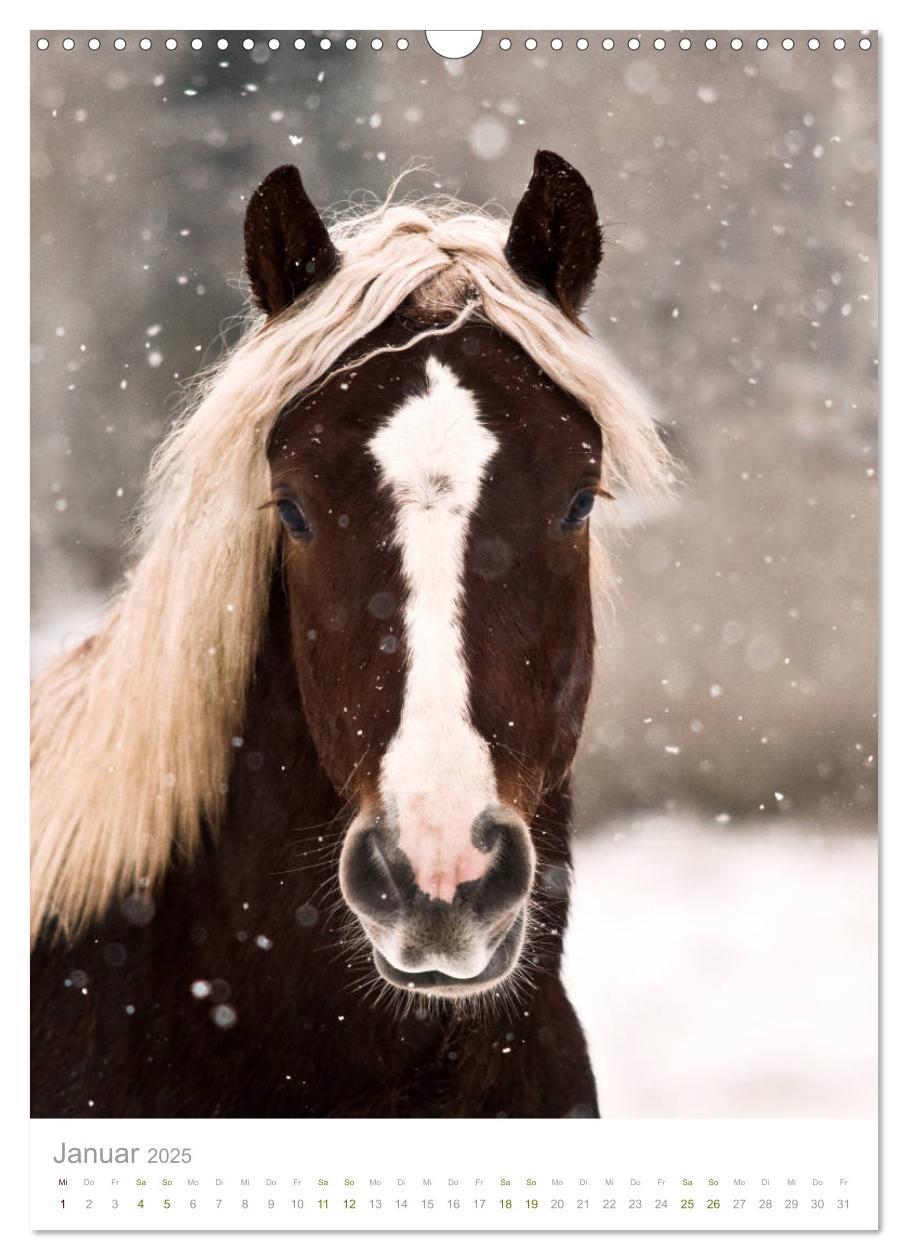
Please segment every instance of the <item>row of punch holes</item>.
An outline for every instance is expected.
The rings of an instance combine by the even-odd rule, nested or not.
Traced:
[[[546,46],[545,42],[531,36],[516,42],[506,36],[498,40],[498,47],[506,52],[521,43],[529,52]],[[323,52],[341,45],[351,52],[360,46],[360,41],[351,36],[339,41],[323,37],[313,41]],[[639,37],[629,37],[624,44],[629,51],[637,51],[646,46]],[[571,43],[557,36],[547,42],[552,51],[560,51]],[[622,46],[622,42],[606,36],[601,41],[602,50],[609,51]],[[151,38],[141,37],[133,45],[143,52],[152,49],[154,42]],[[126,38],[119,36],[110,41],[116,51],[126,50],[130,45]],[[577,50],[585,51],[591,47],[591,40],[581,35],[573,42]],[[761,36],[752,41],[758,51],[767,51],[771,45],[768,38]],[[745,48],[745,40],[736,36],[728,40],[728,46],[736,52]],[[815,36],[805,39],[806,47],[814,52],[822,47],[822,40]],[[406,51],[410,45],[408,38],[400,37],[389,42],[400,51]],[[678,39],[678,48],[686,52],[694,47],[694,41],[689,36]],[[663,36],[652,39],[653,50],[662,51],[670,45]],[[830,40],[836,52],[847,49],[847,40],[840,36]],[[385,48],[385,41],[376,35],[367,42],[372,49],[377,51]],[[60,43],[64,51],[72,51],[77,45],[74,37],[64,37]],[[307,41],[300,36],[288,41],[296,51],[306,49]],[[780,47],[789,52],[796,47],[796,41],[789,36],[780,40]],[[91,37],[85,42],[89,50],[96,51],[103,47],[99,37]],[[163,39],[163,46],[170,51],[179,48],[179,42],[174,36]],[[720,47],[716,37],[706,37],[702,47],[711,51]],[[256,46],[256,40],[246,37],[238,42],[245,51],[252,51]],[[858,47],[865,51],[873,47],[871,38],[865,35],[858,39]],[[192,50],[201,50],[206,42],[197,36],[188,40]],[[39,37],[35,45],[41,52],[51,48],[50,39]],[[271,38],[266,41],[268,48],[275,52],[282,47],[281,39]],[[218,50],[225,51],[230,48],[230,40],[222,37],[215,40]]]

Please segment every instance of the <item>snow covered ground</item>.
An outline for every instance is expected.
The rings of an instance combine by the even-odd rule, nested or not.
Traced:
[[[577,840],[573,914],[566,944],[565,979],[590,1041],[603,1115],[618,1117],[721,1117],[868,1116],[876,1113],[877,978],[876,849],[872,835],[834,835],[798,821],[736,828],[698,819],[644,818]]]

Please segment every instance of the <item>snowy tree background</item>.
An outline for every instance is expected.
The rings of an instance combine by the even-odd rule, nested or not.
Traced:
[[[405,51],[387,31],[381,51],[332,31],[295,49],[292,35],[230,32],[227,50],[209,32],[195,51],[184,33],[171,51],[158,31],[150,49],[85,46],[63,52],[59,37],[33,57],[33,561],[35,665],[89,629],[123,568],[124,538],[150,456],[191,378],[232,342],[243,305],[242,222],[248,192],[276,164],[295,161],[315,202],[333,208],[385,188],[416,157],[429,168],[406,179],[405,190],[442,191],[513,210],[539,147],[560,151],[591,180],[609,240],[603,274],[588,311],[592,326],[643,384],[689,477],[675,505],[631,524],[614,558],[621,586],[616,608],[604,621],[600,670],[578,769],[578,891],[566,973],[592,1040],[606,1114],[871,1114],[875,1107],[876,983],[875,937],[877,104],[876,51],[834,50],[828,34],[814,52],[796,32],[794,50],[702,46],[618,48],[524,46],[522,34],[505,53],[491,34],[467,60],[444,62],[413,32]]]

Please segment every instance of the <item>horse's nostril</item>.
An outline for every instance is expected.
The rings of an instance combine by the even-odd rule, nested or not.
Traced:
[[[472,836],[473,845],[483,853],[491,855],[491,861],[485,875],[474,883],[461,885],[459,892],[460,900],[469,902],[476,912],[486,916],[500,913],[517,904],[529,894],[533,879],[534,861],[531,842],[526,827],[520,822],[502,820],[500,816],[482,814],[474,822]]]
[[[355,908],[373,917],[391,916],[399,911],[405,895],[406,876],[390,856],[391,840],[383,827],[374,824],[351,836],[342,859],[342,882],[346,897]]]
[[[377,894],[382,902],[391,898],[395,901],[399,900],[398,891],[383,849],[381,833],[375,829],[371,829],[364,837],[362,841],[362,854],[364,861],[368,862],[371,867],[380,890]]]
[[[474,821],[472,832],[472,842],[479,851],[485,854],[498,853],[502,856],[515,850],[520,850],[525,842],[525,830],[520,824],[508,822],[484,812]]]
[[[509,836],[509,829],[504,825],[497,823],[493,823],[485,827],[478,829],[474,842],[475,846],[483,853],[491,853],[507,843]]]

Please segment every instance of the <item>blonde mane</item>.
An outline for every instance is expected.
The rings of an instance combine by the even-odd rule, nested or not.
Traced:
[[[543,370],[593,414],[603,430],[603,480],[643,493],[660,489],[670,477],[670,461],[645,407],[605,352],[543,296],[521,282],[503,257],[508,222],[452,201],[391,205],[390,199],[373,210],[343,218],[331,231],[343,263],[331,279],[276,320],[251,321],[240,342],[207,379],[153,459],[138,528],[138,556],[97,635],[52,665],[35,684],[33,705],[32,922],[34,936],[46,925],[70,937],[80,932],[117,897],[155,888],[174,856],[193,857],[204,822],[216,829],[224,805],[233,741],[243,730],[245,699],[260,640],[278,535],[275,515],[256,510],[270,492],[266,443],[281,408],[329,372],[338,359],[406,302],[436,317],[484,319],[515,340]],[[436,335],[451,328],[450,322],[419,334]]]

